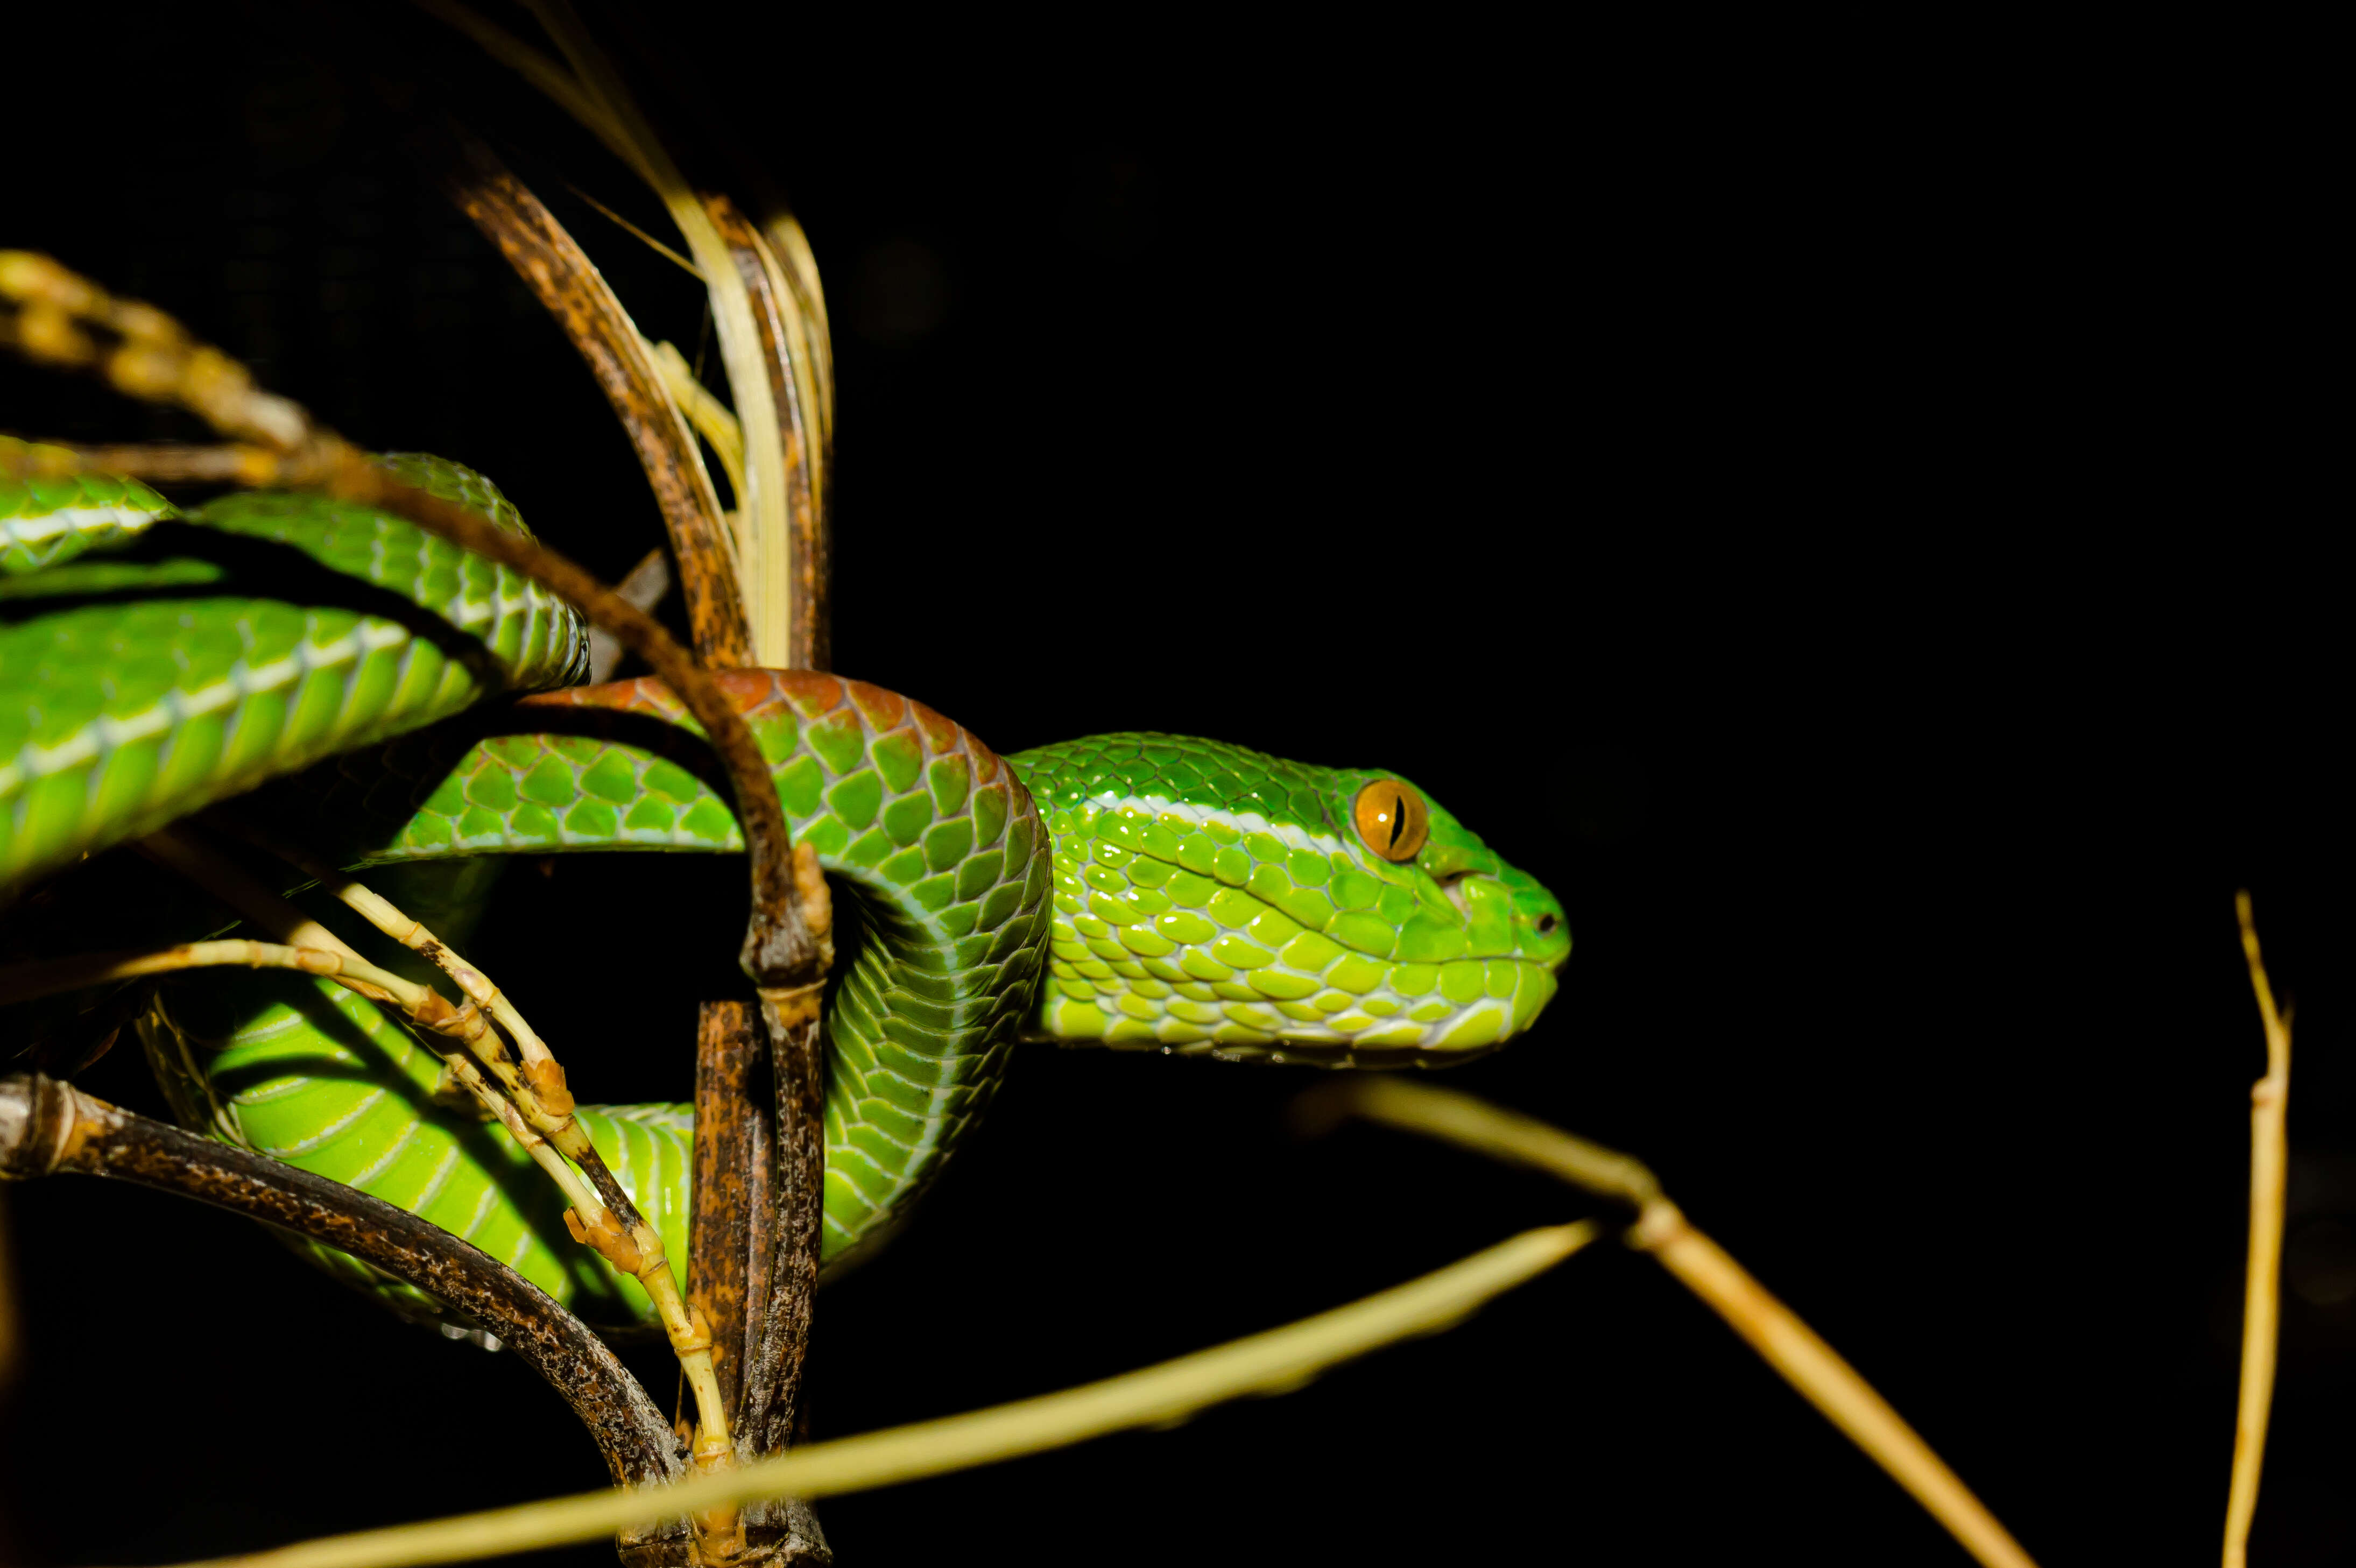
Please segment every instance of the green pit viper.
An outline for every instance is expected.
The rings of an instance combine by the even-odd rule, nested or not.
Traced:
[[[1404,779],[1380,771],[1309,766],[1211,741],[1147,733],[1104,734],[1001,758],[956,723],[882,688],[809,671],[744,670],[721,677],[770,762],[795,842],[813,847],[857,933],[826,1002],[824,1257],[833,1270],[889,1232],[986,1108],[1019,1039],[1334,1065],[1427,1065],[1467,1059],[1526,1029],[1552,995],[1570,943],[1558,901]],[[587,637],[573,611],[534,584],[391,516],[301,493],[236,493],[184,513],[133,480],[0,480],[0,905],[16,904],[13,956],[193,939],[221,914],[115,846],[223,801],[351,869],[446,936],[463,941],[500,858],[587,850],[740,851],[730,799],[680,704],[651,679],[584,687]],[[438,1060],[378,1007],[327,981],[279,972],[208,970],[162,985],[136,1028],[174,1110],[188,1125],[369,1191],[466,1238],[606,1330],[644,1328],[652,1310],[638,1285],[565,1238],[562,1200],[502,1130],[437,1100]],[[686,1257],[691,1116],[685,1104],[584,1106],[582,1121],[677,1260]],[[412,454],[380,459],[404,477],[527,530],[489,482],[444,460]],[[318,1247],[313,1253],[409,1316],[435,1319],[435,1302]],[[105,923],[76,928],[77,884],[87,884]],[[346,924],[346,936],[389,967],[388,947]]]

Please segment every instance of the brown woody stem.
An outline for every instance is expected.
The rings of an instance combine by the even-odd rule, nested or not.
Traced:
[[[766,1045],[750,1001],[705,1001],[700,1012],[695,1102],[693,1202],[686,1293],[691,1308],[701,1313],[711,1328],[717,1380],[742,1449],[750,1446],[744,1417],[747,1323],[762,1319],[775,1243],[771,1189],[775,1162],[766,1102],[770,1099]]]
[[[261,847],[319,879],[329,892],[383,933],[449,974],[468,1000],[468,1013],[491,1018],[517,1044],[519,1055],[510,1055],[499,1032],[478,1027],[462,1037],[470,1053],[498,1080],[506,1103],[587,1179],[597,1200],[559,1178],[573,1205],[566,1219],[576,1241],[593,1247],[616,1268],[637,1278],[653,1303],[696,1398],[709,1451],[733,1453],[727,1407],[713,1379],[709,1335],[686,1308],[659,1240],[580,1125],[562,1066],[516,1008],[479,969],[461,959],[428,929],[376,892],[312,854],[249,825],[238,824],[239,830]],[[300,919],[300,912],[250,882],[241,889],[235,869],[181,834],[168,831],[149,841],[148,848],[269,923]],[[303,966],[331,975],[365,967],[329,951],[278,950],[316,960]],[[435,994],[369,966],[368,976],[432,997]],[[299,935],[333,935],[306,921]],[[708,1450],[705,1439],[699,1439],[699,1457]]]
[[[134,1115],[43,1075],[19,1075],[0,1081],[0,1177],[26,1179],[63,1172],[110,1177],[189,1197],[260,1220],[338,1248],[436,1297],[515,1350],[555,1388],[591,1430],[616,1484],[635,1488],[684,1477],[675,1435],[659,1410],[596,1335],[533,1285],[488,1256],[418,1217],[355,1189],[284,1164]]]
[[[663,517],[678,560],[691,633],[701,662],[719,668],[752,665],[752,643],[726,524],[693,435],[665,390],[661,371],[633,320],[571,234],[480,141],[452,123],[423,128],[410,140],[411,150],[443,185],[454,203],[492,241],[565,334],[592,372],[636,450]]]

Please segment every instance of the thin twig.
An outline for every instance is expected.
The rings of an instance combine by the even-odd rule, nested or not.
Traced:
[[[2222,1555],[2223,1568],[2244,1568],[2259,1492],[2276,1374],[2279,1328],[2279,1286],[2287,1168],[2286,1115],[2291,1050],[2290,1019],[2278,1009],[2261,954],[2250,896],[2245,890],[2235,896],[2242,943],[2265,1034],[2269,1067],[2252,1088],[2252,1147],[2244,1315],[2234,1446]]]
[[[335,1537],[183,1568],[379,1568],[457,1562],[592,1540],[658,1510],[690,1510],[791,1493],[814,1498],[898,1483],[1057,1448],[1110,1433],[1173,1422],[1235,1397],[1291,1391],[1326,1369],[1391,1343],[1452,1327],[1490,1299],[1540,1275],[1589,1244],[1597,1232],[1582,1222],[1527,1231],[1435,1273],[1315,1317],[1114,1378],[1020,1402],[798,1448],[725,1476],[701,1478],[648,1494],[592,1493],[384,1530]]]
[[[594,1199],[571,1181],[563,1184],[573,1206],[566,1219],[575,1241],[590,1246],[616,1269],[636,1278],[650,1298],[698,1403],[700,1450],[734,1453],[728,1412],[713,1376],[709,1332],[690,1314],[659,1239],[580,1125],[563,1070],[542,1039],[488,976],[385,898],[309,851],[233,818],[230,825],[258,846],[320,880],[326,891],[386,934],[450,975],[475,1010],[487,1015],[516,1043],[519,1060],[509,1056],[498,1033],[477,1029],[464,1043],[498,1083],[504,1100],[588,1179]],[[168,830],[149,842],[210,889],[276,923],[298,916],[301,912],[269,894],[257,901],[258,884],[239,888],[233,869],[180,834]]]
[[[1456,1092],[1397,1079],[1367,1076],[1341,1080],[1307,1095],[1307,1120],[1330,1122],[1348,1114],[1450,1142],[1492,1157],[1542,1168],[1583,1189],[1637,1206],[1628,1242],[1651,1254],[1724,1319],[1762,1358],[1881,1467],[1987,1568],[2035,1568],[2029,1557],[1938,1456],[1837,1352],[1711,1240],[1690,1225],[1640,1161]]]
[[[534,1125],[513,1098],[494,1084],[467,1048],[490,1034],[483,1011],[471,1001],[464,1010],[453,1009],[438,993],[395,975],[393,989],[372,990],[338,979],[362,995],[391,1002],[424,1029],[417,1036],[441,1061],[452,1078],[493,1115],[575,1207],[590,1211],[598,1207],[594,1189]],[[361,961],[356,949],[223,855],[183,829],[174,827],[134,842],[137,852],[209,891],[249,922],[287,945],[338,956],[348,965]],[[433,1019],[419,1019],[414,1009],[437,1008]]]
[[[21,1074],[0,1081],[0,1179],[29,1179],[59,1172],[110,1177],[189,1197],[295,1232],[354,1255],[436,1298],[518,1353],[553,1386],[588,1426],[617,1486],[642,1488],[678,1479],[684,1472],[675,1435],[653,1403],[598,1337],[551,1298],[500,1264],[415,1215],[353,1189],[291,1166],[127,1113],[53,1079]]]
[[[375,1000],[393,1000],[391,986],[410,987],[410,983],[364,962],[321,950],[240,939],[223,939],[184,944],[153,951],[95,953],[0,966],[0,1006],[127,979],[198,968],[230,966],[285,969],[337,979]]]

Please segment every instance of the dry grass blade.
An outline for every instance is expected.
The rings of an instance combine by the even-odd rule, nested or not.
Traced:
[[[798,288],[763,236],[723,194],[703,198],[712,223],[732,255],[750,303],[775,406],[782,421],[790,526],[789,639],[779,657],[795,667],[826,668],[830,663],[828,595],[830,544],[828,527],[830,389],[823,379],[823,321],[814,319]]]
[[[672,397],[665,369],[620,301],[569,232],[481,141],[453,126],[423,128],[411,139],[411,152],[434,174],[455,204],[497,247],[580,353],[633,445],[662,515],[680,569],[691,630],[701,661],[715,667],[740,667],[755,663],[748,603],[739,580],[744,544],[731,530],[685,415]]]
[[[751,623],[753,664],[783,665],[793,644],[791,580],[792,564],[785,432],[762,357],[752,304],[729,252],[699,197],[642,114],[619,74],[570,5],[559,0],[527,0],[532,14],[565,57],[565,67],[454,0],[426,0],[423,8],[466,33],[495,58],[517,71],[622,157],[662,201],[686,241],[694,267],[705,282],[736,414],[745,432],[745,492],[739,496],[739,562]]]
[[[2268,1072],[2253,1085],[2250,1209],[2239,1397],[2222,1558],[2225,1568],[2244,1568],[2259,1492],[2276,1374],[2279,1328],[2279,1288],[2287,1168],[2286,1115],[2291,1049],[2290,1019],[2278,1009],[2261,954],[2249,893],[2235,896],[2241,938],[2265,1038]]]
[[[457,1562],[592,1540],[648,1517],[784,1495],[819,1497],[894,1484],[1044,1451],[1123,1430],[1169,1424],[1238,1396],[1290,1392],[1326,1369],[1395,1342],[1451,1328],[1488,1301],[1555,1266],[1591,1242],[1596,1229],[1585,1222],[1526,1232],[1445,1268],[1342,1307],[1284,1327],[1100,1381],[1012,1403],[803,1447],[736,1471],[650,1491],[594,1493],[317,1541],[188,1568],[387,1568]]]
[[[2035,1568],[2031,1559],[1954,1472],[1854,1369],[1664,1197],[1653,1174],[1635,1159],[1459,1093],[1385,1076],[1341,1080],[1304,1095],[1303,1119],[1314,1125],[1352,1115],[1443,1140],[1492,1157],[1544,1169],[1583,1189],[1634,1206],[1637,1219],[1627,1234],[1631,1245],[1648,1252],[1717,1313],[1785,1380],[1879,1464],[1987,1568]]]

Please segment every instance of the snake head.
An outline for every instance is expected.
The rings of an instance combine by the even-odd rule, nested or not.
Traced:
[[[1409,783],[1392,773],[1312,767],[1217,742],[1151,733],[1092,737],[1010,758],[1037,799],[1054,840],[1055,907],[1049,968],[1033,1032],[1047,1038],[1188,1053],[1344,1065],[1436,1064],[1476,1055],[1526,1029],[1550,997],[1571,943],[1558,901]]]

